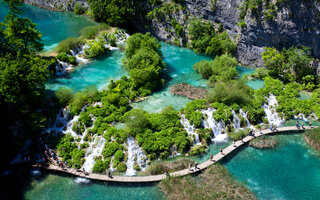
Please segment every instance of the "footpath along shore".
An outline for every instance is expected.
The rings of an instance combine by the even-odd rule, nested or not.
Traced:
[[[45,166],[37,165],[33,165],[33,167],[39,168],[39,167],[47,170],[69,174],[79,177],[95,180],[117,182],[137,183],[154,182],[158,182],[168,177],[164,174],[160,175],[140,176],[111,176],[100,174],[85,172],[77,169],[71,168],[63,168],[53,164],[55,162],[51,159],[49,159],[50,162],[51,163]],[[247,143],[255,138],[265,135],[283,132],[296,131],[302,131],[314,128],[309,126],[304,127],[304,129],[295,127],[294,125],[289,127],[280,127],[275,130],[271,131],[270,129],[266,129],[261,131],[256,131],[255,136],[247,136],[241,140],[236,141],[235,143],[230,145],[217,154],[213,158],[202,163],[197,166],[197,169],[193,168],[191,170],[187,169],[182,170],[170,173],[170,177],[176,177],[183,176],[195,173],[203,170],[207,168],[215,163],[219,161],[243,145]]]

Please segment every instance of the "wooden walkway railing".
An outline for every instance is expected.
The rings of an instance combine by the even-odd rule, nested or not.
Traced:
[[[281,132],[296,131],[302,131],[313,128],[313,127],[306,126],[304,129],[295,127],[294,125],[290,127],[281,127],[276,130],[272,131],[268,129],[262,130],[261,132],[257,131],[254,136],[247,136],[241,140],[235,142],[235,144],[232,144],[225,148],[222,153],[219,153],[214,156],[212,160],[209,160],[203,163],[199,164],[197,169],[191,169],[193,170],[186,169],[170,173],[170,176],[173,177],[183,176],[195,173],[205,169],[211,165],[219,161],[225,157],[244,144],[248,143],[248,142],[257,137],[264,135]],[[52,171],[61,172],[69,174],[80,177],[88,178],[88,179],[104,181],[121,182],[128,182],[128,183],[132,182],[136,183],[143,182],[157,182],[167,178],[165,174],[160,175],[140,176],[114,176],[110,177],[107,175],[98,174],[85,172],[71,168],[62,168],[57,166],[53,164],[50,164],[42,168]],[[35,165],[32,167],[39,167],[41,166]]]

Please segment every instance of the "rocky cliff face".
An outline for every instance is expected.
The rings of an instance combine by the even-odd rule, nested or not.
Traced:
[[[147,21],[141,17],[136,17],[134,23],[138,30],[145,32],[148,31],[161,40],[164,41],[182,45],[187,45],[188,42],[187,33],[188,20],[194,17],[209,20],[216,24],[221,23],[233,39],[238,42],[237,55],[238,60],[244,65],[257,66],[262,66],[261,54],[265,46],[274,47],[279,50],[293,46],[297,46],[302,45],[310,47],[313,56],[320,59],[320,1],[316,0],[269,0],[269,2],[274,5],[275,10],[271,15],[273,19],[266,19],[265,13],[269,10],[266,10],[264,5],[254,11],[248,9],[243,20],[245,26],[241,28],[237,25],[241,20],[239,16],[240,12],[239,6],[246,0],[186,0],[181,7],[167,7],[164,14],[157,18]],[[76,0],[69,3],[65,0],[26,0],[26,3],[34,4],[43,7],[58,8],[62,6],[66,11],[80,1],[83,5],[88,6],[85,0]],[[171,21],[174,17],[184,29],[185,34],[179,35],[175,32]],[[146,0],[137,1],[145,10],[144,14],[154,9]],[[267,3],[267,0],[262,1]],[[170,2],[169,0],[163,1]]]
[[[25,3],[40,7],[45,8],[56,10],[71,11],[72,11],[77,3],[80,3],[84,8],[88,8],[89,4],[85,1],[87,0],[70,0],[72,1],[64,0],[24,0]]]
[[[272,14],[273,19],[267,20],[264,14],[266,12],[262,6],[253,13],[249,8],[244,19],[245,27],[241,28],[237,25],[241,20],[239,16],[240,12],[239,7],[245,0],[186,0],[185,9],[173,13],[181,24],[186,28],[187,24],[186,19],[186,15],[190,18],[195,17],[209,20],[216,24],[222,23],[224,28],[228,30],[229,36],[238,41],[237,56],[238,60],[244,65],[257,66],[263,66],[261,55],[265,46],[274,47],[279,50],[293,46],[298,46],[302,45],[310,47],[313,56],[319,58],[320,54],[320,5],[319,1],[296,0],[286,1],[276,5],[276,0],[272,0],[276,8],[276,12]],[[174,34],[169,33],[172,28],[170,22],[165,20],[153,19],[149,30],[160,39],[166,41],[173,41]]]

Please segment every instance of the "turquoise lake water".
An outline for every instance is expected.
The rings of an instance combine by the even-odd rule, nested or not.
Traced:
[[[42,38],[44,45],[45,50],[50,50],[54,48],[60,41],[65,39],[71,37],[79,36],[79,31],[83,28],[88,26],[96,24],[87,17],[81,16],[77,16],[72,13],[68,12],[57,12],[28,5],[22,7],[25,12],[22,16],[23,16],[31,19],[33,23],[36,23],[38,28],[43,35]],[[7,3],[0,1],[0,22],[4,21],[5,16],[6,16],[8,9]]]

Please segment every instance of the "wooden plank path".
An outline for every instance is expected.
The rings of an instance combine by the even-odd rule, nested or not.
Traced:
[[[265,135],[272,134],[281,132],[296,131],[302,131],[314,128],[309,126],[304,127],[304,129],[295,127],[294,125],[289,127],[280,127],[273,131],[269,129],[262,130],[261,132],[257,131],[254,136],[247,136],[241,140],[236,141],[235,144],[232,144],[225,148],[222,153],[219,153],[214,156],[212,160],[209,160],[203,163],[199,164],[197,169],[192,168],[191,170],[187,169],[182,170],[171,173],[170,174],[171,177],[175,177],[189,175],[203,170],[207,168],[211,165],[219,161],[234,151],[238,148],[247,143],[253,139]],[[114,176],[110,177],[107,175],[98,174],[85,172],[71,168],[63,168],[56,166],[58,165],[51,164],[42,168],[52,171],[61,172],[69,174],[76,176],[94,180],[107,181],[118,182],[137,183],[154,182],[158,182],[168,177],[164,174],[160,175],[140,176]],[[37,164],[32,167],[39,167]],[[54,160],[49,160],[52,162]]]

